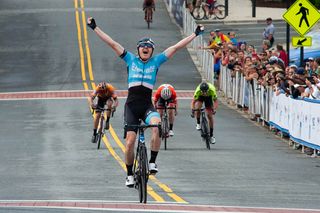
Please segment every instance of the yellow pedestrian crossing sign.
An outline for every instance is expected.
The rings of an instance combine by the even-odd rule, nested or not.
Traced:
[[[308,36],[304,37],[292,37],[292,46],[297,47],[308,46],[312,46],[312,38],[311,36]]]
[[[283,14],[283,17],[288,24],[289,24],[302,36],[306,33],[317,23],[320,18],[320,14],[316,7],[311,3],[307,0],[297,0],[294,4],[290,6],[287,11]]]

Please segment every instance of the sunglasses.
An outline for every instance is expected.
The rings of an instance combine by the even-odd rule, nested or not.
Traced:
[[[149,43],[143,43],[138,46],[144,48],[146,47],[149,48],[153,48],[153,45]]]

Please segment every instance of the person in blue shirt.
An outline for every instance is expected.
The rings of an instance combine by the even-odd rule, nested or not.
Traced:
[[[128,82],[128,96],[125,105],[125,122],[129,125],[139,125],[139,119],[141,119],[148,124],[157,124],[161,122],[159,113],[157,112],[152,103],[152,90],[156,82],[157,73],[160,66],[169,59],[179,50],[183,48],[199,35],[203,33],[204,29],[202,25],[197,26],[194,33],[181,40],[177,43],[169,47],[161,53],[152,57],[155,46],[155,43],[149,38],[144,38],[138,41],[137,46],[138,56],[128,51],[121,45],[100,29],[96,24],[95,19],[89,17],[86,24],[96,33],[98,37],[112,48],[118,56],[124,60],[127,64]],[[127,128],[125,159],[127,170],[126,186],[130,187],[134,186],[133,170],[134,152],[134,148],[137,132],[136,128]],[[151,151],[151,157],[149,163],[149,170],[151,174],[155,174],[158,170],[156,163],[155,163],[161,143],[158,130],[157,128],[152,128]]]

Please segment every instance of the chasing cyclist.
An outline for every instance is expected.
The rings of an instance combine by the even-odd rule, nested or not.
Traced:
[[[144,0],[143,5],[143,11],[145,11],[145,20],[147,20],[147,13],[146,8],[150,8],[150,6],[153,10],[154,12],[155,10],[155,1],[153,0]],[[152,15],[151,17],[151,23],[152,21]]]
[[[107,106],[107,116],[106,120],[105,129],[108,130],[109,128],[109,122],[112,108],[112,106],[114,111],[117,106],[118,106],[118,101],[116,93],[115,95],[115,90],[113,86],[112,85],[105,82],[100,82],[96,87],[88,99],[89,99],[90,106],[95,110],[95,115],[93,125],[93,134],[91,142],[94,143],[96,142],[97,130],[101,114],[101,110],[98,108],[104,108],[106,104]],[[93,101],[96,97],[98,98],[97,103],[96,105]]]
[[[171,108],[175,108],[173,109],[168,109],[169,125],[169,136],[174,136],[173,128],[174,118],[176,114],[177,116],[177,97],[176,92],[173,86],[169,84],[163,84],[159,86],[154,95],[154,105],[157,108],[161,118],[163,113],[163,108],[166,102],[168,103],[167,107]]]
[[[214,115],[218,107],[218,104],[216,91],[215,87],[211,84],[207,82],[202,82],[202,83],[198,85],[194,93],[194,96],[191,105],[192,112],[191,116],[194,117],[194,113],[196,113],[196,129],[199,130],[201,129],[200,122],[200,110],[202,106],[203,102],[204,102],[207,113],[208,120],[209,120],[210,131],[211,143],[214,144],[215,142],[215,138],[213,135],[214,123],[214,119],[213,115]]]
[[[111,37],[96,26],[95,20],[90,16],[87,21],[88,26],[96,33],[98,37],[112,48],[119,57],[125,61],[127,65],[128,81],[128,96],[125,105],[125,122],[129,125],[139,125],[139,119],[141,119],[148,124],[156,124],[160,123],[160,116],[152,104],[152,90],[155,84],[159,67],[170,58],[179,50],[183,48],[204,31],[204,27],[200,25],[196,28],[195,32],[180,41],[176,44],[168,48],[161,53],[152,57],[155,45],[153,41],[149,38],[145,38],[138,41],[137,46],[138,56],[126,50],[118,42],[114,41]],[[134,186],[133,170],[134,152],[134,148],[137,132],[137,128],[127,128],[125,159],[127,170],[126,186],[130,187]],[[151,150],[151,157],[149,163],[149,170],[151,174],[155,174],[158,170],[157,166],[155,162],[160,148],[161,142],[158,128],[152,128],[152,135],[150,148]]]

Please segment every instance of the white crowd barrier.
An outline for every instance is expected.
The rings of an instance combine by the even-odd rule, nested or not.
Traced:
[[[304,99],[296,99],[290,98],[281,93],[278,97],[274,93],[270,105],[270,125],[274,126],[284,132],[288,133],[292,140],[305,146],[318,150],[320,150],[320,100]]]
[[[265,87],[258,84],[255,80],[248,82],[243,75],[237,72],[233,77],[230,70],[221,65],[219,89],[221,91],[225,94],[225,97],[231,100],[240,107],[248,107],[249,112],[259,118],[263,125],[267,123],[270,125],[275,127],[284,133],[288,134],[293,141],[316,150],[320,150],[320,101],[308,100],[298,100],[282,95],[276,96],[270,87]],[[202,77],[212,83],[214,82],[213,59],[211,52],[200,50],[198,46],[206,46],[206,43],[202,40],[202,36],[198,36],[198,38],[194,39],[191,45],[192,49],[196,52],[197,57],[200,64]],[[197,25],[190,13],[183,6],[183,33],[187,36],[194,32]]]
[[[203,37],[202,36],[198,36],[197,38],[192,41],[191,45],[192,51],[196,53],[197,59],[199,62],[202,78],[213,84],[214,80],[214,74],[213,69],[214,63],[212,54],[210,51],[199,49],[199,47],[203,47],[208,45],[203,41]],[[194,32],[197,26],[197,25],[190,13],[186,8],[183,8],[183,29],[184,35],[188,36]]]
[[[283,94],[276,96],[271,87],[265,87],[258,84],[256,80],[250,81],[246,81],[243,75],[237,72],[233,78],[231,75],[231,71],[225,67],[221,67],[220,89],[224,93],[226,98],[230,99],[239,106],[244,107],[248,107],[249,112],[263,121],[263,124],[267,123],[290,136],[291,140],[304,146],[309,147],[315,150],[320,150],[320,100],[313,100],[309,99],[299,100],[290,98]]]

